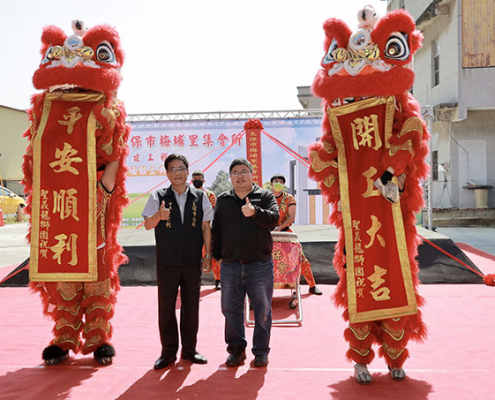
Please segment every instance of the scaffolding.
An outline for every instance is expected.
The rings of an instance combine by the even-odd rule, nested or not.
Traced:
[[[279,119],[307,119],[322,118],[323,114],[323,109],[306,109],[304,110],[280,110],[258,111],[234,111],[230,112],[226,111],[218,112],[201,112],[179,113],[165,113],[131,114],[127,115],[127,122],[133,123],[142,122],[157,122],[174,121],[178,122],[187,121],[219,121],[232,120],[236,121],[254,119],[266,120]]]

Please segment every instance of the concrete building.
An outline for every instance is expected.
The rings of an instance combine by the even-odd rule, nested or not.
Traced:
[[[495,188],[495,5],[493,0],[388,0],[388,12],[402,7],[410,12],[424,36],[423,47],[415,54],[414,67],[416,78],[412,92],[425,110],[425,118],[429,119],[427,111],[431,109],[432,189],[432,205],[435,210],[435,220],[443,208],[447,210],[456,209],[495,208]],[[319,108],[320,100],[312,96],[310,86],[298,87],[298,98],[303,108]]]
[[[26,139],[22,138],[22,134],[26,131],[29,125],[26,111],[12,108],[0,105],[0,178],[4,186],[11,190],[18,195],[24,196],[23,189],[21,182],[23,176],[22,169],[23,156],[25,152],[28,143]]]
[[[495,190],[482,189],[495,185],[495,26],[495,4],[493,0],[390,0],[388,4],[388,11],[402,7],[409,11],[416,21],[417,26],[424,34],[423,47],[415,54],[414,67],[416,75],[413,91],[415,98],[425,107],[430,106],[432,111],[431,148],[432,152],[433,208],[453,208],[466,209],[486,206],[495,208]],[[482,195],[488,195],[485,200]]]
[[[318,98],[312,95],[311,88],[310,86],[299,86],[298,88],[297,86],[298,94],[298,99],[303,109],[320,109],[321,107],[321,99]]]

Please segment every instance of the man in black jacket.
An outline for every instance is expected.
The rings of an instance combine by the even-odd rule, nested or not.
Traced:
[[[179,287],[181,288],[181,303],[180,330],[182,346],[181,358],[186,359],[198,364],[206,364],[208,360],[196,351],[197,336],[199,321],[199,303],[202,266],[205,273],[211,270],[211,235],[210,222],[213,216],[212,206],[203,191],[190,187],[186,182],[188,175],[188,160],[181,154],[170,154],[165,161],[165,168],[171,184],[169,188],[157,190],[151,194],[142,214],[145,219],[146,230],[155,229],[159,310],[159,325],[162,348],[161,356],[155,362],[154,369],[162,369],[175,361],[179,343],[175,306]],[[205,245],[205,257],[202,264],[202,253],[203,241]]]
[[[226,362],[226,366],[237,366],[246,358],[245,349],[247,345],[244,327],[244,301],[247,294],[253,307],[255,316],[255,325],[252,351],[255,356],[254,366],[263,367],[268,364],[269,345],[272,319],[271,306],[274,280],[272,255],[273,243],[270,231],[277,225],[279,216],[278,208],[275,198],[271,192],[253,184],[252,167],[248,160],[237,158],[231,164],[229,170],[233,189],[223,193],[217,199],[212,229],[212,254],[215,259],[222,260],[221,275],[222,294],[221,299],[222,312],[225,317],[225,338],[229,355]]]

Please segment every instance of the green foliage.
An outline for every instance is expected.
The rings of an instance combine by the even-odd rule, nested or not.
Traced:
[[[228,190],[232,188],[232,185],[228,173],[224,171],[219,171],[217,175],[215,180],[209,188],[212,192],[214,192],[216,196],[220,195],[223,192]]]

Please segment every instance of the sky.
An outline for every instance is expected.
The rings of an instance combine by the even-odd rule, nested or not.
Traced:
[[[124,103],[128,114],[234,111],[301,110],[297,97],[297,86],[310,86],[323,58],[324,33],[321,24],[330,17],[343,19],[354,31],[357,25],[357,11],[370,3],[381,16],[385,14],[387,1],[366,0],[97,0],[72,1],[68,0],[1,0],[0,5],[0,105],[20,109],[27,109],[32,95],[38,92],[32,85],[32,76],[40,62],[41,34],[44,26],[55,25],[71,35],[71,20],[81,19],[90,27],[104,22],[116,28],[120,35],[126,58],[122,71],[123,79],[118,96]]]

